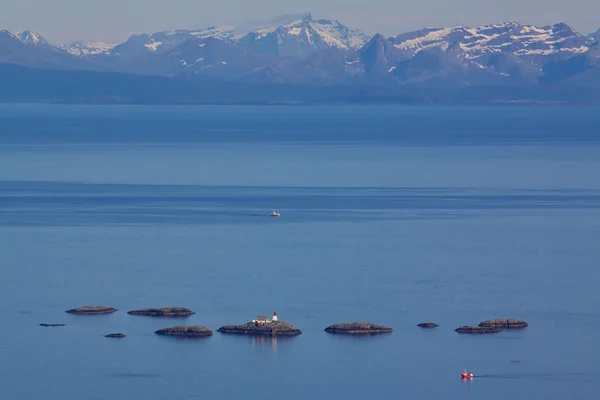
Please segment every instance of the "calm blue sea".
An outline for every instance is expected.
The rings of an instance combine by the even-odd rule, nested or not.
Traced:
[[[598,399],[600,379],[600,108],[484,107],[195,107],[0,105],[0,398],[9,400],[50,399],[293,399]],[[296,338],[262,339],[216,334],[221,325],[239,323],[274,312],[305,332]],[[531,326],[525,330],[480,336],[458,335],[453,329],[489,318],[524,318]],[[391,335],[363,337],[331,336],[322,330],[332,323],[365,320],[394,327]],[[179,324],[202,324],[214,330],[214,337],[198,340],[158,337],[154,330]],[[181,321],[128,316],[131,308],[185,306],[198,313]],[[110,305],[121,310],[113,315],[84,317],[66,314],[64,310],[88,304]],[[465,367],[477,374],[472,382],[462,382],[459,375]],[[436,330],[420,330],[416,325],[429,320],[440,324]],[[102,337],[114,331],[128,334],[122,341]],[[38,323],[66,323],[64,328],[40,328]],[[282,211],[279,219],[268,218],[273,208]]]

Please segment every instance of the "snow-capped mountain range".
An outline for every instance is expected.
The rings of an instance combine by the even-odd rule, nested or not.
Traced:
[[[315,54],[300,60],[286,60],[261,70],[252,72],[252,76],[261,81],[293,82],[300,80],[305,83],[314,82],[343,81],[349,77],[366,76],[387,77],[399,82],[420,84],[425,82],[473,84],[532,84],[549,72],[563,71],[572,67],[573,60],[581,60],[582,65],[593,66],[599,63],[595,51],[598,47],[598,39],[593,36],[583,36],[564,24],[541,27],[507,22],[507,23],[471,28],[459,26],[448,28],[428,28],[387,38],[377,34],[358,51],[349,51],[327,58],[328,73],[323,75],[324,59],[323,54]]]
[[[127,41],[109,50],[111,54],[126,57],[135,57],[152,52],[162,52],[170,50],[187,40],[213,38],[225,41],[259,53],[271,54],[287,57],[293,57],[311,54],[320,50],[335,48],[347,50],[361,48],[370,38],[359,30],[351,30],[336,20],[313,20],[310,13],[296,15],[286,15],[275,20],[261,23],[248,31],[230,26],[211,27],[199,30],[181,30],[160,32],[151,34],[139,34],[131,36]]]
[[[359,30],[352,30],[334,20],[313,20],[311,14],[293,16],[279,25],[268,24],[252,31],[242,36],[236,36],[239,44],[255,51],[283,56],[301,56],[332,48],[346,50],[352,50],[360,48],[366,44],[370,38]]]
[[[585,37],[563,23],[541,27],[510,22],[473,28],[461,26],[442,28],[427,28],[386,38],[379,34],[371,37],[359,30],[348,28],[336,20],[314,19],[310,13],[283,16],[276,19],[233,26],[221,26],[195,30],[180,30],[134,35],[119,45],[74,42],[66,45],[53,46],[34,30],[15,33],[0,31],[0,62],[18,64],[34,68],[83,69],[153,75],[190,77],[201,75],[217,76],[229,79],[242,79],[254,82],[323,84],[371,78],[386,79],[400,83],[448,83],[468,85],[487,84],[529,84],[547,80],[566,79],[592,68],[600,68],[600,31]]]
[[[588,45],[592,44],[590,39],[579,34],[565,24],[556,24],[551,26],[539,27],[528,25],[523,25],[513,22],[509,22],[501,24],[484,26],[477,28],[471,28],[459,26],[450,28],[427,28],[421,31],[399,35],[389,39],[397,48],[409,51],[414,54],[420,51],[433,48],[439,48],[446,51],[453,45],[458,47],[470,59],[475,59],[487,54],[502,53],[511,53],[517,56],[527,56],[548,55],[564,53],[571,54],[586,53],[589,49]]]

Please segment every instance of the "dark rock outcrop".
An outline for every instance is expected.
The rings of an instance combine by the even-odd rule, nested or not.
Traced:
[[[109,314],[118,311],[117,309],[111,307],[101,306],[84,306],[77,308],[71,309],[66,311],[66,313],[81,315],[92,315]]]
[[[329,333],[342,334],[361,334],[384,333],[389,333],[393,331],[393,329],[389,327],[380,325],[373,324],[368,322],[354,322],[350,323],[344,323],[336,324],[329,326],[324,330]]]
[[[196,313],[184,307],[169,307],[167,308],[151,308],[136,310],[129,311],[128,314],[133,315],[149,316],[158,317],[187,317]]]
[[[126,335],[122,333],[115,333],[111,334],[105,335],[106,338],[124,338],[128,335]]]
[[[63,324],[47,324],[41,323],[43,324],[39,324],[40,326],[45,327],[62,327],[67,325]]]
[[[155,332],[156,334],[161,335],[173,336],[192,337],[197,337],[210,336],[214,333],[209,329],[203,326],[176,326],[173,327],[161,329]]]
[[[490,333],[497,333],[501,331],[501,329],[497,328],[488,327],[474,326],[464,326],[457,328],[455,331],[459,333],[479,334]]]
[[[425,322],[427,323],[422,323],[418,324],[418,327],[425,328],[435,328],[439,326],[438,324],[431,322]]]
[[[495,319],[489,320],[483,322],[479,324],[480,327],[484,327],[504,329],[519,329],[527,327],[529,325],[525,321],[518,319]]]
[[[256,322],[250,322],[240,325],[232,325],[224,326],[218,329],[219,333],[234,334],[256,335],[275,336],[289,336],[300,335],[302,332],[294,326],[288,323],[281,321],[271,321],[273,322],[261,324]]]

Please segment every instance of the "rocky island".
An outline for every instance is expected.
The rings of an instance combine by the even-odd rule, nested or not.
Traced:
[[[438,324],[431,322],[424,322],[426,323],[421,323],[417,325],[418,327],[425,328],[435,328],[439,326]]]
[[[288,323],[281,321],[273,321],[269,323],[262,324],[255,322],[249,322],[245,324],[237,325],[230,325],[224,326],[218,329],[219,333],[234,334],[257,335],[275,336],[282,335],[294,336],[292,335],[300,335],[302,332],[294,326]]]
[[[481,327],[495,328],[504,329],[521,329],[527,327],[528,323],[520,319],[494,319],[492,320],[488,320],[483,322],[478,325]]]
[[[252,321],[245,324],[224,326],[218,329],[218,332],[228,334],[234,334],[274,336],[291,336],[300,335],[302,332],[294,326],[288,323],[281,321],[272,321],[268,323],[261,323]]]
[[[302,333],[299,329],[292,325],[283,321],[279,321],[277,313],[274,313],[271,319],[265,316],[259,316],[255,319],[245,324],[224,326],[218,329],[218,332],[229,334],[238,334],[264,336],[292,336],[299,335]]]
[[[336,324],[329,326],[324,330],[329,333],[342,334],[364,334],[385,333],[389,333],[393,331],[393,329],[389,327],[380,325],[373,324],[368,322],[354,322],[350,323],[344,323]]]
[[[125,334],[121,333],[115,333],[111,334],[105,335],[106,338],[125,338],[126,336]]]
[[[168,307],[166,308],[151,308],[136,310],[129,311],[128,314],[133,315],[147,316],[160,317],[187,317],[196,313],[184,307]]]
[[[118,311],[117,309],[111,307],[101,306],[85,306],[76,308],[65,311],[67,313],[79,315],[94,315],[109,314]]]
[[[203,326],[176,326],[173,327],[161,329],[155,332],[156,334],[161,335],[173,336],[188,337],[199,337],[210,336],[214,333],[209,329]]]
[[[457,328],[455,331],[459,333],[478,334],[493,333],[497,333],[501,331],[501,329],[497,328],[490,327],[472,326],[464,326]]]

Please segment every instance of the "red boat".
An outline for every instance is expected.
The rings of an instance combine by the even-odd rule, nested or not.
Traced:
[[[269,215],[272,217],[279,217],[282,215],[277,211],[273,210],[271,214]]]
[[[470,372],[469,372],[465,369],[462,373],[461,375],[462,379],[472,379],[474,378],[474,374]]]

